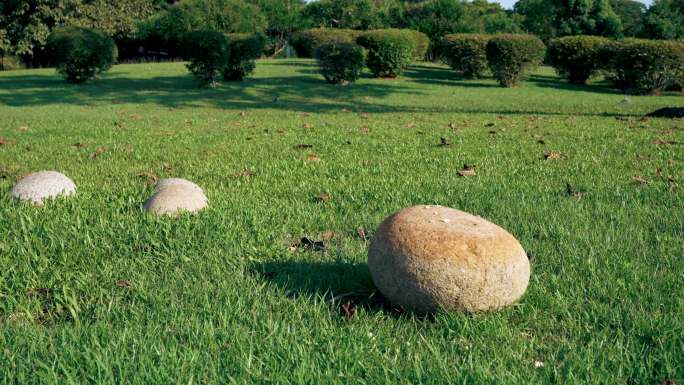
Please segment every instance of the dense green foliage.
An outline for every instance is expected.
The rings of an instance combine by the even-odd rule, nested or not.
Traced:
[[[140,36],[143,40],[159,41],[173,50],[182,53],[182,37],[188,32],[198,30],[211,30],[224,33],[256,33],[261,32],[267,27],[267,21],[257,6],[242,0],[182,0],[142,24]]]
[[[298,57],[307,58],[312,58],[315,56],[315,52],[318,46],[328,43],[341,42],[351,43],[356,41],[357,37],[363,32],[360,31],[344,29],[318,28],[301,31],[294,34],[291,40],[291,44],[295,50]]]
[[[47,40],[47,49],[58,72],[64,76],[69,83],[82,83],[111,68],[116,59],[116,46],[112,38],[100,31],[87,28],[75,27],[56,28],[49,36]]]
[[[375,77],[398,77],[402,72],[411,62],[414,57],[416,51],[415,40],[403,30],[393,29],[381,30],[370,31],[363,34],[357,40],[359,44],[368,50],[367,65]]]
[[[509,34],[493,36],[488,42],[486,47],[488,64],[494,76],[503,87],[510,87],[514,86],[531,71],[537,68],[544,58],[545,51],[545,47],[540,39],[532,35]]]
[[[606,68],[609,73],[608,77],[616,87],[632,93],[641,94],[658,94],[671,86],[684,84],[684,42],[635,39],[626,39],[606,45],[602,54],[606,64]]]
[[[414,47],[414,58],[418,60],[424,60],[428,51],[430,47],[430,40],[428,36],[422,32],[408,29],[403,30],[413,41]]]
[[[229,43],[229,59],[227,64],[222,71],[225,80],[234,81],[241,81],[248,75],[252,73],[255,67],[255,60],[260,57],[263,52],[265,39],[261,34],[228,34],[227,36]]]
[[[440,55],[442,60],[451,66],[451,68],[458,72],[465,78],[479,78],[483,76],[488,67],[486,47],[491,35],[475,34],[451,34],[444,37],[440,43]]]
[[[616,36],[621,33],[622,27],[620,19],[612,8],[609,0],[521,0],[516,3],[514,8],[516,12],[524,16],[524,26],[527,31],[533,33],[545,41],[555,37],[571,35],[583,35]]]
[[[338,42],[324,44],[319,46],[316,51],[316,57],[321,73],[328,82],[332,84],[347,84],[356,81],[360,76],[365,64],[365,53],[362,47],[354,43],[342,43]]]
[[[310,22],[314,26],[320,28],[328,28],[357,29],[362,30],[380,27],[375,9],[371,0],[318,0],[320,1],[311,2],[304,8],[304,15]]]
[[[390,23],[393,27],[407,28],[420,31],[426,34],[435,42],[445,35],[464,32],[477,33],[488,33],[519,32],[521,28],[521,18],[503,10],[498,3],[489,3],[483,0],[469,2],[458,0],[429,0],[421,2],[405,2],[401,5],[391,10]]]
[[[684,378],[682,318],[684,155],[681,145],[653,141],[684,142],[681,120],[639,117],[665,106],[681,106],[684,95],[666,93],[659,97],[632,96],[630,104],[619,104],[624,95],[615,89],[569,84],[548,68],[540,68],[525,86],[501,91],[493,79],[453,80],[450,68],[428,63],[408,68],[402,77],[391,81],[362,77],[351,88],[327,85],[311,60],[260,60],[251,81],[228,83],[217,89],[198,89],[181,62],[114,66],[101,80],[74,87],[64,83],[47,68],[0,73],[0,136],[10,142],[0,147],[0,383],[11,385],[168,385],[172,384],[363,385],[525,385],[662,385]],[[383,219],[399,209],[419,204],[444,205],[479,215],[507,229],[535,259],[528,290],[516,306],[485,314],[440,313],[427,319],[391,308],[375,289],[366,263],[369,243]],[[151,186],[156,178],[183,177],[198,183],[209,198],[209,208],[195,217],[159,218],[145,215],[141,206],[156,190]],[[74,179],[77,195],[35,207],[12,200],[8,192],[23,174],[53,168]],[[325,243],[322,252],[302,244],[301,237]],[[476,176],[459,177],[464,162],[475,167]],[[545,152],[559,152],[564,158],[545,161]],[[327,193],[326,203],[311,198]],[[452,146],[438,146],[443,136]]]
[[[227,67],[230,60],[230,43],[227,37],[221,32],[209,30],[200,30],[196,31],[187,32],[182,38],[184,58],[190,62],[186,65],[189,71],[199,80],[202,85],[207,85],[214,87],[218,84],[217,80],[224,69]]]
[[[606,46],[611,41],[606,38],[591,36],[567,36],[550,41],[548,48],[548,61],[556,70],[559,74],[567,78],[571,83],[584,84],[592,76],[599,72],[603,65],[602,60],[602,53]]]
[[[635,37],[640,36],[644,33],[643,29],[644,17],[647,8],[645,4],[639,1],[633,0],[610,0],[611,6],[620,19],[622,28],[621,27],[620,35],[628,37]]]
[[[653,39],[684,39],[684,1],[680,0],[655,0],[653,4],[649,9],[644,18],[644,36]]]

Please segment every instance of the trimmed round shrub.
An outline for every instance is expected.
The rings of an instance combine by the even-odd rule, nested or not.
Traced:
[[[365,53],[362,47],[354,43],[328,43],[318,47],[316,51],[316,57],[320,68],[320,72],[329,83],[334,84],[348,84],[357,80],[360,76],[365,64]]]
[[[531,71],[537,68],[544,58],[545,51],[545,47],[542,41],[535,36],[522,34],[503,34],[492,37],[487,44],[486,49],[489,66],[494,76],[503,87],[513,87]]]
[[[413,40],[405,31],[394,29],[368,31],[357,38],[357,42],[368,50],[367,59],[367,66],[375,77],[386,77],[393,78],[399,76],[403,71],[411,62],[415,54],[415,46]]]
[[[414,59],[419,60],[425,60],[428,50],[430,46],[430,41],[429,37],[425,34],[421,32],[414,30],[408,29],[404,29],[405,33],[413,40],[414,48]]]
[[[604,37],[590,36],[568,36],[552,40],[549,45],[547,55],[549,63],[555,68],[558,74],[564,76],[572,83],[579,84],[585,84],[589,78],[599,72],[602,66],[601,54],[603,49],[609,44],[610,40]]]
[[[56,28],[49,36],[47,42],[47,49],[58,73],[62,74],[69,83],[81,83],[91,79],[111,68],[117,58],[117,48],[112,38],[100,31],[88,28],[74,27]]]
[[[229,43],[229,60],[227,65],[223,70],[223,76],[225,80],[232,81],[241,81],[248,75],[252,73],[255,67],[255,60],[260,57],[264,49],[265,39],[263,35],[257,34],[228,34],[227,36]]]
[[[479,78],[483,77],[487,69],[487,52],[486,47],[490,37],[489,35],[479,34],[451,34],[443,37],[440,43],[440,55],[443,61],[450,65],[452,69],[458,72],[465,78]]]
[[[290,42],[294,49],[298,57],[305,58],[314,58],[318,47],[323,44],[332,43],[353,43],[362,32],[356,30],[324,28],[316,28],[297,32],[293,35]]]
[[[656,94],[679,84],[684,84],[684,43],[675,41],[632,39],[624,39],[610,44],[603,48],[601,55],[607,72],[607,78],[618,88],[634,94]]]
[[[230,58],[230,44],[227,37],[222,33],[215,31],[205,30],[203,31],[193,31],[183,35],[184,56],[190,63],[186,65],[188,69],[201,83],[214,87],[218,85],[217,79],[228,65]]]

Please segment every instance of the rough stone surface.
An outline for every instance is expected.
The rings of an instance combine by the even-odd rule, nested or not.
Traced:
[[[180,178],[169,178],[165,179],[162,179],[157,182],[156,187],[157,191],[167,187],[181,185],[195,188],[201,191],[203,191],[198,185],[188,180]]]
[[[68,196],[74,194],[76,190],[76,186],[73,181],[66,176],[56,171],[41,171],[30,174],[19,181],[18,181],[11,191],[12,196],[23,201],[30,201],[36,204],[41,204],[47,199],[51,199],[60,196]]]
[[[480,217],[442,206],[415,206],[400,211],[385,219],[374,236],[369,251],[368,264],[375,285],[388,300],[406,309],[422,313],[430,313],[441,309],[472,312],[495,310],[514,303],[524,294],[530,278],[530,265],[525,251],[512,235],[500,227]]]
[[[159,215],[167,215],[174,216],[184,212],[195,213],[207,207],[208,201],[203,192],[199,188],[181,184],[176,185],[171,185],[163,188],[158,191],[146,202],[144,207],[146,211]]]

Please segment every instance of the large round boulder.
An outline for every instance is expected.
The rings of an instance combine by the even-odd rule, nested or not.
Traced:
[[[160,189],[146,202],[144,207],[146,211],[159,215],[167,215],[174,216],[184,212],[193,213],[198,212],[207,207],[208,201],[202,190],[191,186],[180,184],[168,186]]]
[[[493,310],[515,303],[524,293],[528,285],[530,274],[530,265],[526,253],[517,240],[504,229],[480,217],[442,206],[415,206],[399,211],[383,221],[374,237],[369,250],[368,265],[375,285],[388,300],[406,309],[421,313],[431,313],[438,310],[475,312]]]
[[[60,196],[68,196],[74,194],[76,190],[76,186],[72,180],[66,176],[56,171],[41,171],[32,173],[18,181],[11,191],[11,195],[16,198],[23,201],[29,201],[35,204],[42,204],[45,200],[54,198]]]
[[[156,189],[159,190],[171,186],[176,186],[180,185],[195,188],[201,191],[203,190],[197,185],[193,182],[186,179],[180,178],[165,178],[167,179],[162,179],[158,181],[156,185]]]

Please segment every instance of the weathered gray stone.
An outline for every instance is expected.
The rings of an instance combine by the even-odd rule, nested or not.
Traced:
[[[12,196],[23,201],[30,201],[36,204],[42,204],[45,200],[54,198],[58,196],[69,196],[75,193],[76,187],[73,181],[66,176],[56,171],[40,171],[31,174],[18,181],[11,191]]]
[[[472,312],[494,310],[515,303],[524,293],[528,285],[530,274],[530,265],[525,251],[512,235],[500,227],[480,217],[442,206],[415,206],[400,211],[387,218],[380,226],[372,241],[369,251],[368,264],[374,283],[386,298],[403,308],[421,313],[430,313],[441,309]]]
[[[167,187],[181,185],[195,188],[201,191],[203,191],[198,185],[186,179],[180,178],[168,178],[166,179],[162,179],[157,182],[156,187],[157,191]]]
[[[146,202],[144,207],[146,211],[159,215],[166,215],[175,216],[184,212],[195,213],[207,207],[208,201],[201,189],[184,184],[177,184],[175,185],[170,185],[159,190]]]

